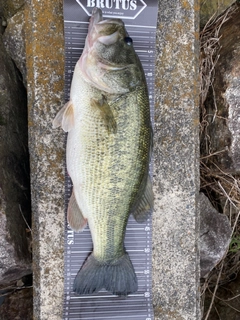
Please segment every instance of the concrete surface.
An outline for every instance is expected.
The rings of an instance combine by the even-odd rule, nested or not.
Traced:
[[[29,150],[30,154],[33,226],[33,274],[34,280],[33,284],[34,292],[34,319],[45,320],[58,320],[62,318],[63,276],[64,204],[64,135],[60,131],[52,129],[52,120],[55,116],[56,112],[64,102],[64,45],[62,0],[53,1],[45,0],[27,0],[25,9],[26,31],[27,82],[28,96],[29,140]]]
[[[198,70],[199,66],[198,57],[198,17],[199,13],[198,2],[193,0],[185,1],[162,0],[159,4],[159,10],[157,36],[155,112],[154,143],[154,175],[155,209],[153,217],[153,301],[155,313],[155,320],[195,320],[200,319],[199,298],[199,252],[198,248],[199,230],[199,213],[197,199],[199,190],[198,135],[198,124],[199,120],[198,103],[199,87]]]

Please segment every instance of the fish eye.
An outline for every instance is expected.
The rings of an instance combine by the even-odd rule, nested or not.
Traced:
[[[132,38],[128,37],[125,37],[124,40],[128,45],[132,45],[133,41]]]

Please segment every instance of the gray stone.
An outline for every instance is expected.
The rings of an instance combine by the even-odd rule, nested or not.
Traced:
[[[219,34],[219,58],[214,69],[214,79],[212,79],[212,83],[213,90],[210,90],[205,104],[206,114],[209,116],[205,119],[208,121],[207,132],[203,138],[202,145],[206,146],[206,134],[209,138],[207,150],[202,150],[203,155],[214,154],[210,160],[215,163],[219,168],[225,172],[233,174],[240,172],[240,111],[239,107],[240,91],[240,5],[234,4],[235,11],[231,13],[228,20],[223,24]]]
[[[8,53],[15,63],[21,74],[23,78],[23,82],[26,87],[26,55],[25,44],[24,23],[25,25],[24,16],[24,10],[20,10],[20,11],[16,13],[13,17],[9,18],[7,22],[7,26],[3,35],[3,39],[5,47]]]
[[[153,220],[153,300],[155,316],[155,320],[171,320],[175,319],[194,320],[200,319],[199,296],[199,252],[198,248],[199,228],[198,194],[199,188],[199,166],[198,159],[199,153],[198,126],[199,122],[198,103],[199,89],[198,34],[198,1],[177,1],[162,0],[159,4],[159,11],[157,35],[155,116],[154,137],[154,184],[155,198]]]
[[[224,104],[227,110],[228,107],[228,121],[225,121],[228,127],[231,134],[231,138],[230,152],[232,160],[232,166],[235,172],[240,173],[240,110],[239,106],[240,96],[240,5],[238,9],[234,14],[231,19],[223,27],[221,34],[220,45],[225,47],[225,49],[222,48],[222,55],[219,61],[219,65],[215,67],[220,69],[219,70],[218,74],[223,76],[223,80],[225,84],[225,90],[220,91],[224,98]],[[226,60],[227,64],[223,61]]]
[[[31,213],[30,204],[29,169],[27,123],[27,108],[26,91],[20,79],[18,70],[15,67],[10,57],[8,56],[3,44],[1,33],[0,36],[0,59],[1,63],[0,74],[0,168],[0,211],[1,219],[0,244],[0,254],[1,258],[0,267],[0,285],[2,286],[30,272],[30,255],[28,237],[29,233],[26,232],[27,226],[24,219],[30,223],[30,217]]]
[[[221,260],[228,249],[231,239],[231,235],[232,231],[231,226],[228,219],[224,214],[220,214],[212,205],[207,197],[201,192],[199,196],[200,208],[200,259],[201,277],[206,277],[208,274],[219,262]]]

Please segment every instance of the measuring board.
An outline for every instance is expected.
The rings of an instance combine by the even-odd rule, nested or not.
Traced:
[[[89,228],[87,227],[80,233],[74,233],[65,220],[65,237],[64,292],[63,315],[63,320],[92,320],[96,319],[101,320],[113,319],[120,320],[126,319],[139,320],[154,320],[153,316],[151,290],[151,229],[151,217],[144,223],[139,224],[130,216],[126,231],[125,242],[125,247],[133,264],[138,280],[138,291],[123,298],[111,294],[104,290],[92,295],[77,295],[72,291],[74,278],[87,257],[92,251],[92,242]],[[154,109],[154,79],[155,57],[155,42],[157,11],[157,0],[145,1],[137,0],[64,0],[64,7],[65,56],[65,100],[69,101],[70,87],[74,68],[83,50],[88,29],[88,23],[92,10],[94,6],[101,7],[104,18],[114,17],[122,19],[130,36],[133,40],[133,46],[141,61],[143,66],[148,86],[150,104],[152,117]],[[65,182],[65,211],[67,211],[68,202],[71,195],[72,187],[71,180],[66,171]]]

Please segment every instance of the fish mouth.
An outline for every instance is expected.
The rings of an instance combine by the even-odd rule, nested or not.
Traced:
[[[89,26],[89,32],[91,32],[94,27],[98,24],[100,25],[107,24],[112,24],[123,25],[123,24],[122,20],[118,19],[103,19],[102,12],[102,10],[100,8],[96,7],[94,7],[92,11],[92,15],[90,19]]]
[[[93,26],[97,24],[98,23],[103,20],[102,14],[102,10],[100,8],[94,7],[92,13],[92,15],[90,19],[89,28],[89,32],[93,27]]]
[[[124,26],[124,23],[119,19],[103,19],[102,15],[102,11],[100,8],[96,7],[92,9],[92,15],[89,22],[88,34],[86,39],[84,51],[90,53],[90,52],[93,48],[96,41],[98,41],[106,45],[109,45],[114,43],[119,39],[119,35],[118,26]],[[111,25],[113,26],[116,25],[112,29]]]

